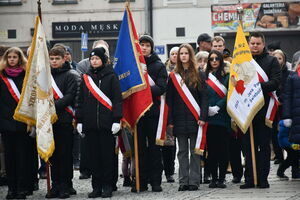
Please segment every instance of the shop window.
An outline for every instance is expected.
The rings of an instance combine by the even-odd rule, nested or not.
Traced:
[[[0,0],[0,6],[9,6],[18,5],[22,5],[22,1],[20,0]]]
[[[55,5],[68,4],[78,4],[78,0],[53,0],[53,3],[51,4]]]

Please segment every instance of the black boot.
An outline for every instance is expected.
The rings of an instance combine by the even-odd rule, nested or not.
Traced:
[[[103,187],[103,191],[101,197],[103,198],[107,198],[112,197],[112,187],[109,185],[104,185]]]
[[[6,199],[15,199],[16,196],[16,192],[11,190],[8,190],[6,197]]]
[[[17,192],[16,197],[15,195],[15,199],[26,199],[26,192],[24,191],[20,192]]]
[[[46,194],[45,198],[49,198],[47,199],[54,198],[58,198],[59,196],[59,191],[57,187],[58,186],[52,186],[52,187],[48,193]]]
[[[94,188],[92,192],[88,194],[88,198],[94,198],[101,197],[102,193],[102,188],[96,188],[95,190]]]
[[[124,176],[123,188],[124,187],[130,187],[132,183],[130,177],[128,176]]]

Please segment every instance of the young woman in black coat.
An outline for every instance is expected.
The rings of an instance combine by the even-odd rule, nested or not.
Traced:
[[[25,199],[28,189],[28,179],[30,179],[30,172],[32,164],[27,162],[30,156],[30,150],[33,144],[29,135],[27,132],[27,125],[13,119],[14,112],[17,106],[19,100],[23,82],[25,75],[25,69],[27,61],[21,49],[16,47],[12,47],[5,52],[0,63],[0,108],[1,112],[0,119],[0,132],[1,132],[5,150],[5,161],[8,184],[8,191],[6,199]]]
[[[198,189],[200,181],[200,155],[195,154],[195,150],[198,128],[204,125],[207,117],[208,107],[208,98],[206,88],[205,77],[201,73],[201,76],[196,68],[196,64],[192,47],[188,44],[182,44],[178,50],[177,65],[174,71],[175,73],[180,75],[183,81],[201,109],[198,122],[181,97],[174,85],[173,81],[169,80],[167,88],[167,102],[170,110],[168,123],[170,127],[174,127],[173,134],[177,137],[179,149],[177,154],[179,162],[179,187],[178,191],[183,191],[188,190],[192,191]],[[190,153],[190,159],[188,156]]]

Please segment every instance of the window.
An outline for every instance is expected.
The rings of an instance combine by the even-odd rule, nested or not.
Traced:
[[[51,4],[55,5],[68,4],[78,4],[78,0],[53,0],[53,3]]]
[[[17,5],[22,5],[22,4],[21,0],[0,0],[0,6],[4,6]]]
[[[109,0],[109,3],[114,3],[125,2],[127,0]],[[130,0],[130,2],[134,2],[136,0]]]
[[[10,29],[12,30],[8,30],[8,39],[16,39],[16,30],[14,29]]]
[[[188,4],[197,5],[197,0],[164,0],[164,6],[179,4]]]

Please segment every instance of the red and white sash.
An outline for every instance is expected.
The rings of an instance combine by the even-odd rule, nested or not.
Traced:
[[[112,111],[112,103],[110,99],[106,96],[94,82],[91,77],[84,73],[83,78],[86,85],[89,90],[98,101],[107,108]]]
[[[179,74],[171,72],[170,77],[177,91],[186,105],[193,115],[198,122],[200,115],[201,110],[199,106],[191,93]],[[199,126],[197,136],[195,148],[195,153],[202,155],[204,151],[206,143],[206,132],[207,124],[206,122],[204,126]]]
[[[63,98],[64,96],[58,87],[55,81],[51,75],[52,82],[52,86],[54,98],[56,100]],[[75,110],[70,106],[68,106],[64,109],[69,113],[70,113],[74,120],[75,118]]]
[[[8,89],[14,100],[18,103],[20,98],[20,93],[17,87],[14,82],[11,78],[3,77],[5,76],[1,75],[0,76],[6,85]]]
[[[275,91],[268,93],[269,97],[270,95],[270,99],[269,103],[268,108],[265,119],[265,123],[268,127],[272,128],[272,124],[276,115],[276,114],[279,104],[278,98]],[[264,70],[257,64],[255,64],[256,70],[258,74],[259,80],[261,82],[265,82],[269,81],[268,77]]]
[[[160,98],[160,111],[158,124],[156,136],[156,144],[159,145],[163,146],[166,139],[167,122],[168,114],[168,107],[166,103],[166,99],[165,95],[161,95]],[[148,73],[148,78],[150,86],[154,86],[155,84],[155,83]]]
[[[206,81],[209,86],[222,98],[224,98],[226,96],[227,92],[227,90],[225,86],[211,73],[209,73],[208,80]]]

